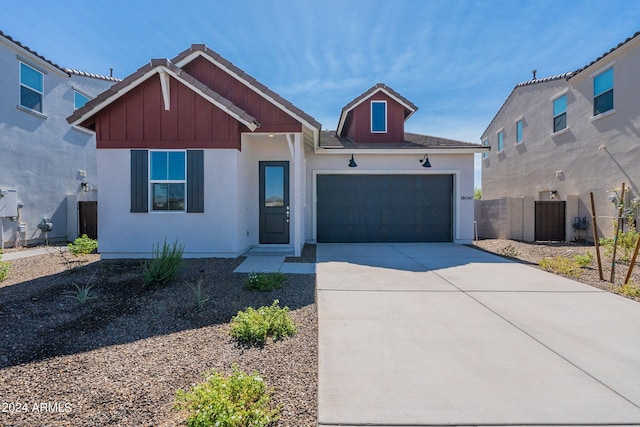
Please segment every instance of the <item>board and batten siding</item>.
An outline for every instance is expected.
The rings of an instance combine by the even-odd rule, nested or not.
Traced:
[[[247,86],[203,57],[199,57],[182,67],[185,71],[257,119],[260,124],[257,132],[302,132],[302,126],[298,121]]]
[[[166,149],[193,148],[233,148],[240,149],[240,131],[250,131],[228,114],[173,78],[170,84],[170,111],[164,110],[159,76],[154,76],[129,92],[97,114],[96,125],[97,148],[143,148]]]
[[[356,142],[361,143],[383,143],[404,142],[404,107],[383,92],[377,92],[365,101],[358,105],[349,113],[351,117],[348,123],[348,128],[347,137]],[[371,133],[371,101],[386,101],[387,109],[387,133]]]

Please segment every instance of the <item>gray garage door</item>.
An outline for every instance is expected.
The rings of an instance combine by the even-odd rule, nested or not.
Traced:
[[[453,175],[317,175],[317,242],[445,242],[452,241],[452,213]]]

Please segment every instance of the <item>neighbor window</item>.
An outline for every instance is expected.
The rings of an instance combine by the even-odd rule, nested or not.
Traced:
[[[387,106],[386,101],[371,101],[371,133],[387,133]]]
[[[184,151],[150,151],[150,183],[151,203],[153,211],[185,211],[186,177],[186,155]]]
[[[74,109],[78,109],[84,106],[90,99],[89,97],[88,97],[76,90],[74,90]]]
[[[594,77],[594,116],[613,109],[614,97],[614,92],[613,88],[614,84],[614,70],[613,67]]]
[[[554,100],[553,101],[553,131],[554,133],[566,128],[567,126],[567,119],[566,115],[567,103],[567,96],[563,95]]]
[[[503,141],[504,135],[503,130],[499,131],[497,135],[498,145],[498,152],[499,152],[503,151],[504,147]]]
[[[20,106],[42,113],[43,109],[43,73],[21,62],[20,63]]]
[[[521,143],[523,140],[523,120],[521,119],[516,122],[516,143]]]
[[[489,146],[489,140],[484,140],[482,143],[483,146]],[[483,152],[482,156],[483,158],[484,159],[488,157],[488,152]]]

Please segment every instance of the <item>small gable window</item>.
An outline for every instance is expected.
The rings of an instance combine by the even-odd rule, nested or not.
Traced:
[[[497,133],[497,137],[498,143],[497,142],[498,148],[498,152],[500,152],[504,150],[504,140],[503,142],[504,137],[504,133],[502,130]]]
[[[371,101],[371,133],[387,133],[387,105],[386,101]]]
[[[20,106],[42,113],[43,111],[43,73],[21,62],[20,63]]]
[[[614,84],[614,70],[613,67],[594,77],[594,116],[598,115],[613,109],[614,103],[614,92],[613,88]]]
[[[78,91],[74,89],[74,109],[78,109],[84,106],[90,99],[90,98]]]
[[[489,146],[489,140],[487,139],[488,140],[484,140],[482,143],[483,146]],[[483,152],[482,156],[484,160],[485,159],[488,157],[488,152]]]
[[[554,133],[564,129],[567,127],[567,119],[566,115],[567,103],[567,96],[563,95],[553,100],[553,131]]]

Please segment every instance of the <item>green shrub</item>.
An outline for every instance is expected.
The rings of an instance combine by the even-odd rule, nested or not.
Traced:
[[[167,245],[166,238],[161,248],[159,243],[153,246],[151,259],[142,261],[143,274],[144,285],[162,286],[166,284],[178,275],[183,266],[183,256],[184,246],[179,245],[177,241],[171,246]]]
[[[629,263],[632,257],[635,246],[640,233],[634,228],[630,228],[627,232],[620,231],[618,235],[616,258],[616,262]],[[613,246],[614,238],[601,238],[599,241],[604,250],[604,255],[611,259],[613,252]]]
[[[616,287],[614,290],[615,293],[631,297],[640,298],[640,286],[636,285],[631,282],[629,282],[619,287]]]
[[[510,244],[498,250],[497,253],[502,256],[514,258],[518,256],[519,254],[518,250],[512,245]]]
[[[8,276],[11,267],[10,263],[1,261],[2,257],[2,251],[0,248],[0,281],[1,281],[5,280]]]
[[[557,256],[554,258],[545,258],[539,262],[540,268],[555,274],[560,274],[573,277],[579,277],[582,273],[580,266],[577,262],[568,258],[561,256]]]
[[[88,300],[97,298],[91,291],[93,287],[90,283],[95,275],[96,273],[95,271],[85,285],[80,285],[73,283],[75,290],[69,290],[64,292],[65,298],[73,299],[81,305],[87,302]]]
[[[265,306],[255,309],[250,307],[243,311],[239,311],[237,315],[232,318],[230,336],[247,343],[263,344],[266,340],[268,336],[274,340],[293,335],[298,331],[290,316],[288,307],[279,308],[279,301],[275,300],[270,307]]]
[[[185,282],[192,291],[194,295],[198,309],[199,310],[203,310],[205,303],[210,299],[204,296],[202,287],[203,283],[202,279],[198,279],[196,283],[189,282]]]
[[[245,284],[245,288],[251,290],[262,291],[264,292],[282,288],[283,284],[285,280],[285,276],[282,272],[270,273],[256,273],[254,272],[249,274],[248,278]]]
[[[573,257],[573,261],[577,263],[580,267],[584,268],[590,266],[593,260],[593,254],[588,251],[583,255],[576,255]]]
[[[263,379],[255,371],[251,374],[247,374],[241,371],[234,364],[232,374],[227,377],[220,373],[212,371],[205,376],[206,380],[202,383],[192,386],[190,391],[177,390],[175,408],[188,411],[187,426],[194,427],[216,426],[221,427],[257,427],[268,426],[278,419],[279,407],[272,408],[270,404],[272,391],[268,389]]]
[[[97,250],[98,245],[98,241],[94,239],[89,238],[85,233],[82,236],[75,239],[74,242],[67,245],[70,253],[76,256],[89,254]]]

